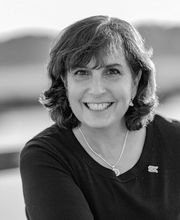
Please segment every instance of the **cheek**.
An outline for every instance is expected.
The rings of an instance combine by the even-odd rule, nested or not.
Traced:
[[[68,98],[70,105],[74,105],[77,101],[78,99],[78,95],[77,97],[76,93],[69,91],[68,94]]]
[[[70,107],[71,107],[71,109],[76,116],[78,119],[79,117],[79,115],[81,111],[81,104],[82,90],[80,86],[76,84],[70,75],[67,82],[67,95]]]
[[[81,93],[78,89],[78,87],[74,87],[73,85],[69,85],[68,87],[67,94],[70,105],[73,111],[74,106],[76,106],[80,104],[80,101]]]
[[[133,93],[133,88],[130,83],[125,83],[122,85],[118,86],[118,87],[117,89],[113,89],[114,91],[113,93],[116,99],[117,98],[119,100],[125,100],[123,101],[130,99],[131,99],[132,91]]]

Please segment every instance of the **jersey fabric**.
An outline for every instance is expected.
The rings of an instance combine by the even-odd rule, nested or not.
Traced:
[[[141,155],[137,163],[128,171],[118,176],[111,170],[101,165],[90,156],[79,143],[71,129],[63,129],[54,124],[30,140],[25,146],[21,152],[20,159],[20,167],[27,218],[31,220],[137,220],[176,220],[180,219],[180,122],[168,120],[157,114],[153,121],[147,126],[146,137]]]

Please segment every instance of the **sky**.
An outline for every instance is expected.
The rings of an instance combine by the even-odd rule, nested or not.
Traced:
[[[35,30],[40,28],[58,31],[70,24],[78,20],[89,16],[102,14],[121,18],[126,20],[133,24],[148,22],[152,21],[157,23],[161,23],[165,24],[174,25],[178,24],[180,26],[180,0],[88,0],[41,0],[0,0],[0,37],[15,31],[34,29]]]

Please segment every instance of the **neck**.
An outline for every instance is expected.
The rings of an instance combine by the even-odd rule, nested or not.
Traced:
[[[123,122],[121,126],[120,124],[112,127],[104,128],[93,128],[83,125],[80,128],[88,142],[93,148],[95,150],[99,153],[103,155],[110,151],[111,153],[117,149],[119,153],[120,146],[121,148],[127,131],[127,129],[124,123]]]

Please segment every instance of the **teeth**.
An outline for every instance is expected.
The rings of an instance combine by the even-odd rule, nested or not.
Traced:
[[[106,109],[113,103],[98,103],[100,104],[94,103],[86,103],[89,108],[89,109],[94,110],[101,111]]]

